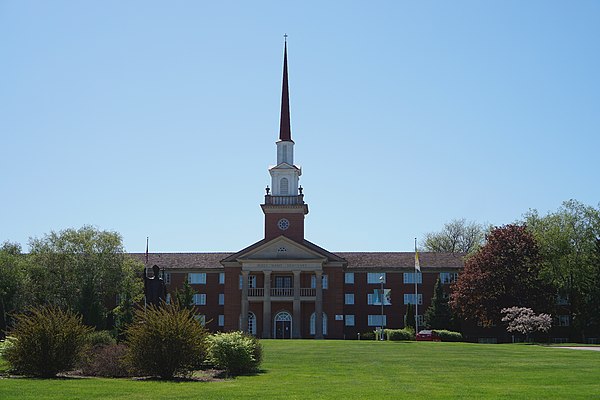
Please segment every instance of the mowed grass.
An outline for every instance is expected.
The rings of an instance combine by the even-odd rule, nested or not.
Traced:
[[[486,345],[455,343],[296,340],[290,341],[264,340],[263,344],[265,352],[264,371],[258,375],[213,382],[183,382],[137,381],[126,379],[0,379],[0,399],[279,399],[461,399],[583,399],[600,398],[600,352],[559,349],[530,345]]]

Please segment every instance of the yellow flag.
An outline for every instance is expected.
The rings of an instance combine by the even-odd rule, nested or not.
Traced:
[[[419,261],[419,257],[418,252],[415,248],[415,269],[419,272],[421,272]]]

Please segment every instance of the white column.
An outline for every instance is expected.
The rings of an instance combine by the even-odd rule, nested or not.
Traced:
[[[270,296],[271,280],[271,271],[264,271],[264,286],[263,309],[263,325],[262,338],[270,338],[271,326],[271,300]]]
[[[294,277],[294,292],[293,309],[292,332],[292,338],[301,338],[301,312],[300,289],[300,281],[301,271],[293,271]]]

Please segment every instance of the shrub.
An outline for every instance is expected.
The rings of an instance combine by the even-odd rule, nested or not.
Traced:
[[[387,339],[393,341],[405,341],[414,340],[415,338],[414,330],[407,328],[402,329],[386,329],[385,332]]]
[[[86,336],[90,333],[91,328],[84,326],[81,317],[69,311],[64,311],[54,306],[46,306],[17,316],[12,334],[16,339],[12,345],[7,348],[4,356],[15,372],[30,375],[44,377],[54,377],[58,372],[71,370],[83,350],[86,340]]]
[[[158,307],[150,306],[145,310],[135,310],[133,323],[129,325],[126,331],[126,344],[128,348],[125,359],[128,366],[139,373],[169,379],[177,375],[188,375],[201,366],[205,356],[205,346],[206,330],[195,318],[192,310],[181,308],[177,304]]]
[[[366,332],[360,334],[360,339],[363,340],[375,340],[375,333],[373,332]]]
[[[236,375],[253,372],[257,371],[262,359],[262,347],[258,339],[238,331],[239,332],[219,333],[209,336],[208,341],[208,361],[212,363],[215,367],[225,370],[228,375]]]
[[[463,338],[461,333],[447,330],[435,330],[435,331],[438,335],[441,341],[446,342],[459,342],[463,341]]]
[[[8,348],[13,346],[16,340],[17,339],[11,336],[7,336],[5,339],[0,341],[0,357],[4,357],[5,352]]]
[[[87,344],[93,347],[106,346],[116,344],[116,340],[113,336],[110,331],[103,330],[101,331],[94,331],[90,333],[87,337]]]
[[[130,375],[124,360],[127,350],[126,345],[113,343],[114,344],[102,345],[89,348],[80,366],[81,372],[85,375],[107,377],[125,377]]]

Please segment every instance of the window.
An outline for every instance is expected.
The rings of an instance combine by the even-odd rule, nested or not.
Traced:
[[[206,294],[198,294],[198,293],[193,295],[193,304],[196,305],[206,305]]]
[[[348,284],[354,284],[354,273],[350,272],[346,272],[345,275],[345,283]]]
[[[248,278],[248,288],[256,288],[256,276],[254,275],[249,275]],[[239,289],[242,289],[243,278],[241,274],[239,277]]]
[[[403,276],[403,280],[404,284],[414,284],[415,282],[415,273],[404,273]],[[416,273],[417,284],[422,284],[422,273]]]
[[[348,305],[353,305],[354,303],[354,294],[352,293],[346,293],[345,296],[345,304]]]
[[[189,273],[188,276],[188,282],[191,284],[206,284],[206,273]]]
[[[171,273],[169,272],[164,272],[163,270],[163,279],[165,284],[170,284],[171,282]]]
[[[225,274],[226,273],[222,272],[220,273],[219,274],[219,284],[224,284],[225,282]]]
[[[368,326],[385,326],[387,322],[387,316],[383,314],[383,325],[382,322],[382,316],[380,315],[368,315]]]
[[[327,289],[328,287],[328,276],[326,275],[322,275],[322,287],[323,289]],[[316,288],[316,275],[312,275],[311,278],[311,288]]]
[[[556,305],[570,305],[569,296],[565,294],[558,294],[556,297]]]
[[[404,294],[404,304],[415,304],[415,294]],[[422,294],[418,294],[418,305],[421,305],[422,303]]]
[[[316,332],[316,313],[313,313],[310,318],[310,334],[315,336]],[[322,315],[322,331],[323,335],[327,335],[327,316],[324,312]]]
[[[203,327],[206,323],[206,319],[205,315],[195,315],[194,317]]]
[[[224,293],[220,293],[218,299],[218,305],[224,305],[224,302],[225,298]]]
[[[282,178],[280,181],[280,191],[281,195],[288,195],[289,193],[289,188],[288,179],[286,178]]]
[[[218,315],[218,326],[223,327],[224,325],[224,315]]]
[[[381,284],[380,277],[383,277],[383,283],[386,283],[386,273],[367,273],[367,283],[370,284]]]
[[[353,315],[345,315],[345,326],[355,326],[355,316]]]
[[[166,304],[171,304],[171,294],[169,293],[167,293],[165,301],[166,301]]]
[[[556,317],[555,324],[555,325],[565,327],[570,326],[570,316],[568,315],[559,315]]]
[[[379,291],[381,290],[376,288],[375,293],[367,294],[367,304],[370,305],[381,305],[381,301]],[[391,305],[391,290],[389,289],[384,289],[384,306]]]
[[[449,284],[454,282],[457,281],[458,277],[458,273],[456,272],[444,272],[440,273],[440,282],[443,284]]]
[[[424,327],[424,315],[418,314],[417,316],[417,320],[419,327]],[[407,317],[408,316],[404,315],[404,324],[407,325]],[[411,320],[411,322],[414,322],[414,314],[410,316]]]

